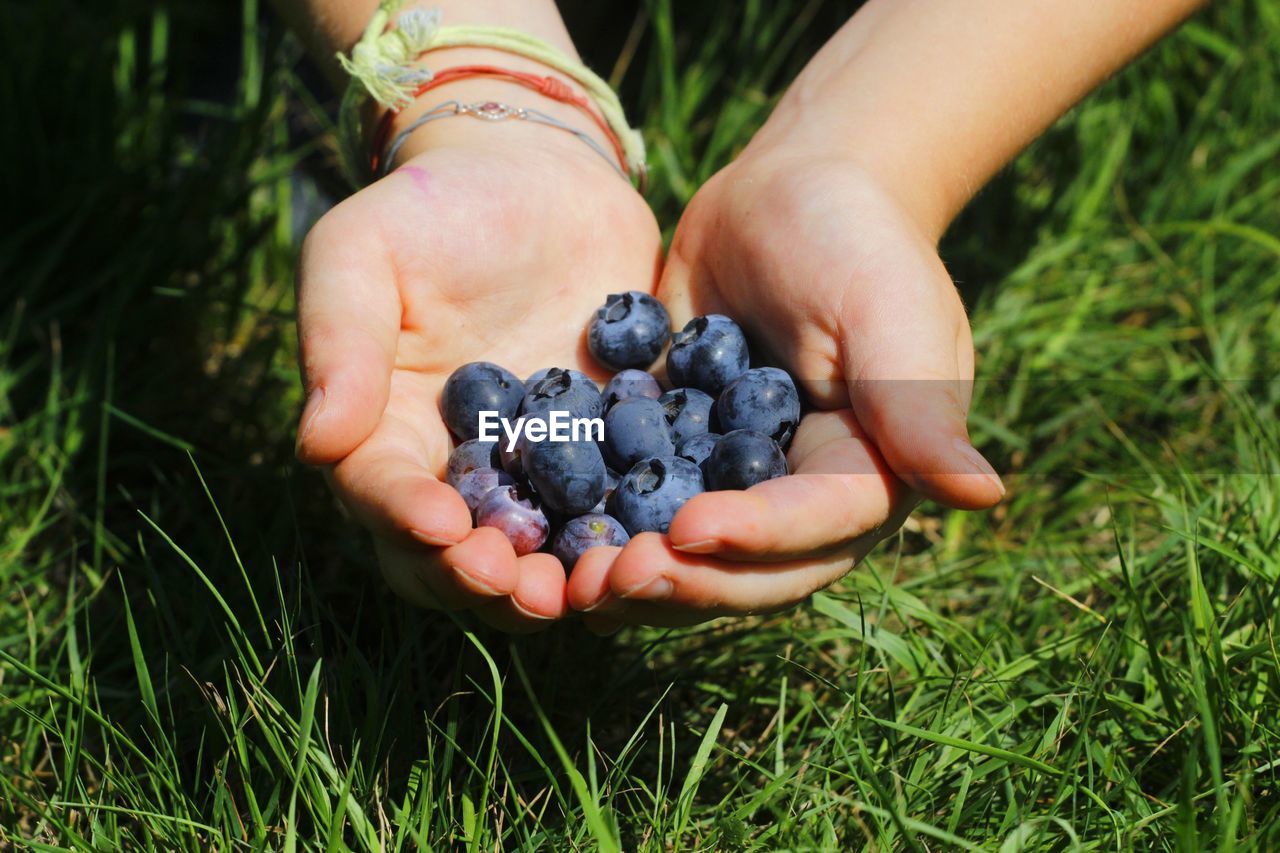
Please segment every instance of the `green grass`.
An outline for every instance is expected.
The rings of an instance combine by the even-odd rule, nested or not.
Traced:
[[[1280,846],[1280,655],[1274,634],[1280,574],[1280,2],[1220,3],[1077,108],[988,188],[947,237],[943,252],[972,307],[980,367],[974,435],[1011,475],[1008,501],[988,514],[924,510],[845,581],[793,613],[677,631],[631,631],[599,640],[571,623],[528,641],[470,632],[397,603],[380,587],[366,541],[338,520],[319,475],[293,465],[291,423],[300,402],[293,359],[290,277],[308,190],[298,169],[331,181],[332,145],[322,112],[297,79],[297,50],[254,4],[0,3],[6,160],[0,268],[0,847],[204,849],[308,847],[627,850],[820,848],[1187,849]],[[618,74],[652,144],[656,208],[668,228],[693,190],[743,144],[789,78],[849,7],[796,0],[726,4],[663,1],[637,21],[638,50]]]

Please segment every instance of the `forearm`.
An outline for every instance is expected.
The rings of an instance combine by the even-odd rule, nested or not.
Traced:
[[[937,237],[971,197],[999,169],[1078,100],[1204,4],[1202,0],[871,0],[823,49],[797,79],[758,138],[757,147],[784,145],[826,155],[848,155],[883,181],[931,235]]]
[[[336,84],[341,84],[345,78],[333,57],[338,52],[348,52],[359,38],[378,6],[377,0],[272,0],[282,16],[306,44],[309,51]],[[427,5],[442,10],[445,25],[469,24],[492,25],[513,28],[538,36],[572,56],[576,56],[571,40],[553,0],[433,0]]]

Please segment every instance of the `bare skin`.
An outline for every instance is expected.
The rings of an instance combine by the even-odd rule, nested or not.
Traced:
[[[356,520],[371,532],[383,575],[394,592],[424,608],[468,612],[491,625],[516,634],[539,630],[568,614],[565,574],[557,559],[544,553],[518,558],[505,538],[493,528],[474,529],[462,498],[442,480],[451,444],[436,405],[444,380],[460,364],[480,360],[495,361],[523,376],[550,364],[602,375],[585,350],[582,320],[613,291],[654,290],[661,267],[661,239],[653,215],[639,195],[582,141],[556,129],[520,122],[490,124],[459,116],[422,126],[400,150],[393,174],[358,192],[328,213],[307,237],[298,274],[299,331],[308,400],[299,424],[298,455],[302,461],[323,467],[335,494]],[[351,49],[376,7],[376,0],[282,0],[277,4],[341,86],[333,53]],[[573,45],[552,0],[448,0],[436,3],[450,23],[498,24],[532,32],[572,55]],[[398,116],[393,134],[442,100],[497,101],[538,109],[602,139],[574,108],[540,98],[521,86],[494,80],[465,80],[440,87]],[[546,74],[548,69],[518,57],[486,50],[452,49],[431,54],[434,68],[481,63]]]
[[[698,495],[677,514],[667,537],[642,535],[620,551],[594,553],[574,570],[569,591],[572,606],[627,623],[670,625],[782,609],[835,582],[901,523],[921,496],[961,509],[989,508],[1004,495],[1004,484],[969,441],[966,423],[975,359],[967,316],[936,249],[941,234],[977,189],[1071,105],[1202,4],[1199,0],[978,0],[942,4],[924,0],[872,0],[816,55],[747,150],[701,189],[680,220],[659,292],[677,321],[716,310],[734,317],[800,380],[821,411],[803,420],[788,462],[797,475],[736,492]]]
[[[309,401],[300,426],[299,457],[327,468],[334,491],[356,519],[372,532],[384,577],[397,594],[422,607],[471,611],[490,624],[515,633],[538,629],[567,613],[565,574],[557,559],[545,553],[517,558],[508,541],[492,527],[475,530],[460,495],[441,481],[451,445],[436,404],[445,380],[457,366],[472,361],[493,360],[524,376],[545,365],[573,367],[601,376],[586,350],[582,321],[611,291],[653,289],[659,271],[661,243],[653,216],[636,192],[588,148],[567,134],[546,139],[544,127],[512,124],[497,128],[457,118],[435,123],[393,174],[344,201],[317,224],[305,243],[300,272],[299,324]]]
[[[384,573],[394,590],[422,606],[469,610],[506,631],[535,630],[577,608],[596,631],[627,623],[674,625],[785,608],[837,580],[899,526],[922,496],[964,510],[990,507],[1005,493],[1000,479],[969,441],[965,424],[975,360],[966,314],[935,248],[942,233],[979,186],[1073,103],[1203,4],[1200,0],[977,0],[945,4],[916,0],[872,0],[816,55],[746,152],[700,190],[681,220],[662,278],[657,226],[646,206],[595,153],[567,134],[533,125],[471,126],[461,118],[432,123],[412,137],[395,174],[356,194],[324,218],[307,240],[299,282],[299,322],[309,400],[300,425],[299,456],[327,468],[338,496],[373,534]],[[582,346],[582,322],[610,291],[656,289],[679,323],[696,313],[720,311],[734,317],[802,382],[819,410],[804,419],[789,455],[794,474],[747,491],[700,495],[680,510],[667,536],[639,535],[624,549],[594,549],[581,560],[567,585],[559,565],[545,554],[518,558],[496,530],[473,530],[462,499],[440,481],[449,444],[435,404],[447,374],[469,360],[493,360],[523,375],[551,364],[599,373]],[[440,3],[448,23],[498,23],[536,33],[570,53],[573,49],[553,3],[542,0],[458,0]],[[284,10],[322,55],[350,47],[373,11],[373,0],[280,0]],[[506,83],[467,81],[440,88],[439,97],[529,104],[532,94]],[[518,57],[454,50],[430,55],[433,68],[481,60],[547,73]],[[585,129],[582,117],[563,105],[540,101],[537,107]],[[438,101],[430,98],[404,114],[399,126]]]

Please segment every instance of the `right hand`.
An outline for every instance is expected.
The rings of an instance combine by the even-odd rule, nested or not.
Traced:
[[[417,131],[401,168],[335,207],[311,230],[303,250],[298,284],[301,360],[308,401],[299,426],[298,457],[309,464],[325,466],[334,492],[349,513],[372,533],[382,573],[394,592],[424,608],[472,611],[489,625],[513,632],[535,631],[567,613],[565,572],[555,557],[541,552],[518,558],[505,536],[493,528],[474,529],[465,502],[442,478],[451,444],[437,407],[444,382],[454,369],[470,361],[493,361],[524,377],[541,367],[556,366],[602,375],[585,346],[585,322],[610,292],[654,290],[662,259],[657,221],[641,197],[580,140],[553,128],[511,120],[494,126],[461,115],[434,122]]]

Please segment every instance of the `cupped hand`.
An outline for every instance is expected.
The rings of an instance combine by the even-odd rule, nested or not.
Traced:
[[[599,549],[580,560],[570,581],[570,602],[606,627],[611,622],[682,626],[715,617],[782,610],[834,582],[900,526],[922,495],[964,510],[996,504],[1005,491],[996,473],[970,443],[965,425],[975,364],[964,307],[936,251],[936,235],[929,235],[873,176],[849,160],[777,151],[749,151],[700,189],[679,224],[658,293],[679,323],[693,314],[724,313],[738,320],[762,354],[792,372],[815,410],[804,417],[788,455],[791,475],[741,491],[702,494],[689,501],[677,514],[667,536],[643,533],[622,549]]]
[[[425,608],[472,611],[486,623],[514,632],[536,630],[567,613],[565,572],[553,555],[539,553],[519,557],[499,530],[474,529],[466,503],[442,479],[451,443],[438,409],[441,388],[454,368],[471,361],[495,361],[522,377],[547,366],[572,367],[600,376],[585,347],[585,322],[608,293],[632,289],[652,292],[660,266],[660,238],[654,217],[638,194],[581,141],[551,128],[513,122],[491,125],[455,116],[418,131],[424,148],[388,176],[339,204],[316,225],[305,242],[299,274],[299,330],[308,400],[299,427],[298,456],[307,463],[326,466],[333,490],[351,515],[372,532],[384,578],[397,594]]]

